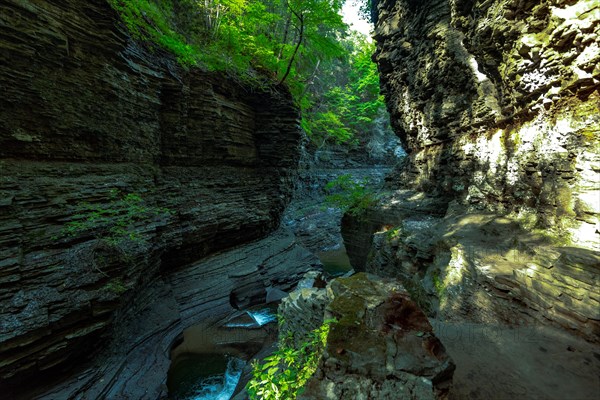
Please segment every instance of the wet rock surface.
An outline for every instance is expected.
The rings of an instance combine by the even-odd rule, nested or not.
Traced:
[[[292,235],[284,230],[280,230],[266,238],[207,258],[170,275],[158,278],[145,287],[126,309],[114,329],[112,339],[96,359],[51,389],[38,394],[35,398],[45,399],[98,398],[124,399],[145,398],[161,398],[167,395],[166,380],[173,348],[180,352],[189,351],[197,353],[225,353],[241,355],[248,360],[271,343],[270,334],[262,329],[249,329],[226,326],[231,318],[240,312],[229,303],[231,293],[237,293],[238,298],[248,307],[255,304],[264,303],[268,289],[273,287],[287,291],[292,289],[309,268],[318,266],[318,260],[308,252],[296,244]],[[194,331],[187,334],[193,337],[182,347],[181,333],[192,325]]]
[[[172,297],[169,272],[193,263],[214,252],[264,237],[278,227],[283,209],[290,198],[299,156],[298,114],[289,94],[278,88],[256,88],[244,86],[218,74],[180,69],[172,59],[148,52],[129,37],[106,1],[5,1],[0,4],[0,60],[0,232],[0,385],[4,394],[35,377],[37,385],[61,375],[105,346],[106,340],[116,335],[114,328],[131,323],[126,316],[139,307],[156,307],[157,315],[167,316],[180,303]],[[136,194],[145,210],[164,210],[133,221],[128,237],[111,240],[105,232],[121,223],[123,214],[115,213],[101,226],[77,230],[71,235],[64,235],[65,225],[86,221],[95,206],[118,207],[113,195]],[[236,287],[240,305],[253,302],[269,273],[256,264],[251,272],[237,268]],[[141,377],[137,366],[122,366],[119,376],[113,375],[95,395],[118,395],[111,388],[116,381],[139,375],[138,388],[151,387],[162,379]],[[143,324],[129,333],[149,355],[155,354]],[[168,332],[179,311],[168,317],[147,317]],[[80,390],[84,393],[98,375],[90,371],[82,376]],[[285,286],[288,277],[281,277],[273,287]],[[154,365],[150,355],[146,365]]]

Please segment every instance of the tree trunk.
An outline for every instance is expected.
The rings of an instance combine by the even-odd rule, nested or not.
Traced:
[[[299,35],[297,43],[292,54],[288,63],[286,71],[278,84],[283,84],[290,72],[296,55],[303,40],[304,32],[304,15],[302,14],[298,15],[295,11],[291,10],[293,14],[297,17],[300,25],[299,31]]]

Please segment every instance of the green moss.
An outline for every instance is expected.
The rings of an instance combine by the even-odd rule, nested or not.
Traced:
[[[573,209],[573,198],[571,190],[568,186],[563,186],[556,189],[555,202],[557,210],[559,216],[574,217],[575,213]]]
[[[128,289],[128,288],[122,280],[118,278],[116,278],[108,283],[104,286],[104,290],[106,290],[119,295],[125,293]]]
[[[108,0],[112,7],[118,12],[127,28],[134,38],[156,44],[175,55],[180,63],[185,66],[196,65],[201,55],[199,51],[188,44],[183,36],[174,31],[171,27],[169,20],[173,12],[171,1],[166,1],[158,3],[146,0]]]
[[[599,134],[597,129],[584,129],[580,130],[580,132],[585,141],[592,143],[597,141],[598,139],[598,134]]]
[[[440,276],[440,271],[436,269],[436,270],[433,271],[431,278],[435,289],[439,299],[441,300],[445,295],[446,293],[446,288],[445,284],[443,280]]]
[[[76,213],[72,216],[73,220],[66,224],[61,231],[61,237],[73,237],[91,233],[98,239],[102,239],[113,245],[117,245],[125,241],[144,242],[143,238],[136,233],[135,224],[149,223],[157,219],[167,218],[172,213],[170,209],[148,206],[139,195],[135,193],[122,194],[116,189],[112,189],[108,202],[92,204],[83,202],[76,206]]]

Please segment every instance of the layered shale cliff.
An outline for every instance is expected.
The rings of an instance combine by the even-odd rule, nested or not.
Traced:
[[[390,194],[358,220],[346,215],[342,231],[355,268],[403,278],[415,296],[445,317],[493,323],[530,320],[559,326],[595,342],[600,341],[600,177],[600,37],[600,6],[596,0],[565,1],[383,0],[377,4],[375,37],[381,82],[393,126],[408,153],[404,167],[389,179]]]
[[[123,317],[140,290],[158,279],[160,274],[191,263],[215,252],[263,237],[278,226],[281,212],[289,199],[299,153],[298,113],[288,92],[277,87],[255,88],[214,73],[181,69],[172,59],[147,52],[128,36],[107,1],[4,1],[0,2],[0,267],[0,379],[2,390],[18,387],[29,377],[53,377],[53,372],[95,353]],[[225,285],[222,292],[204,297],[205,302],[227,296],[236,288],[239,304],[263,297],[266,286],[286,286],[296,271],[266,271],[268,261],[262,259],[248,271],[238,270],[235,276],[225,277],[222,264],[204,272]],[[114,225],[122,224],[121,200],[129,194],[146,210],[161,210],[150,217],[136,206],[124,210],[147,215],[144,219],[133,218],[134,229],[126,237],[107,241],[106,226],[88,227],[65,234],[65,226],[83,227],[76,222],[90,221],[90,210],[108,209]],[[175,318],[161,330],[172,335],[179,305],[189,311],[201,300],[191,293],[185,303],[172,300],[168,318]],[[278,239],[264,247],[289,252],[296,248],[291,239]],[[152,307],[156,298],[173,299],[150,291],[136,307]],[[202,268],[196,266],[197,289],[209,284]],[[98,376],[87,379],[88,387],[102,381]],[[163,368],[168,351],[161,348]],[[141,330],[137,345],[149,333]],[[155,389],[161,381],[140,387]],[[237,265],[243,254],[227,265]]]
[[[600,4],[593,0],[380,0],[376,6],[376,60],[392,124],[408,154],[403,166],[388,179],[388,194],[359,217],[345,215],[341,228],[348,254],[355,269],[400,278],[414,300],[438,321],[435,331],[458,366],[454,376],[455,398],[582,398],[598,396],[598,362],[587,357],[596,351],[600,336]],[[528,333],[528,340],[514,333],[535,326],[538,333]],[[555,346],[552,357],[540,354]],[[483,355],[491,350],[493,363]],[[526,364],[529,372],[519,369]],[[505,371],[522,371],[511,375]]]
[[[469,204],[500,211],[531,211],[540,225],[571,230],[573,239],[587,245],[598,244],[597,227],[599,190],[597,186],[598,158],[600,61],[599,38],[600,7],[596,1],[431,1],[380,1],[376,35],[379,47],[375,58],[381,71],[382,85],[394,127],[411,156],[409,166],[403,171],[404,181],[417,188],[456,197]]]

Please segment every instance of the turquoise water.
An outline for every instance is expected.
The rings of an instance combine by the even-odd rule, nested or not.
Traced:
[[[257,325],[262,326],[277,320],[276,314],[270,308],[265,308],[260,310],[254,311],[247,311],[248,315],[255,321]]]
[[[225,323],[225,327],[231,328],[238,327],[247,328],[260,327],[277,320],[277,305],[275,304],[267,307],[259,308],[255,307],[245,311],[245,315],[244,318],[237,318],[233,321],[226,324]]]
[[[221,354],[188,354],[178,358],[176,365],[172,366],[168,373],[167,385],[169,389],[169,397],[174,400],[229,400],[233,394],[245,364],[241,359]]]

